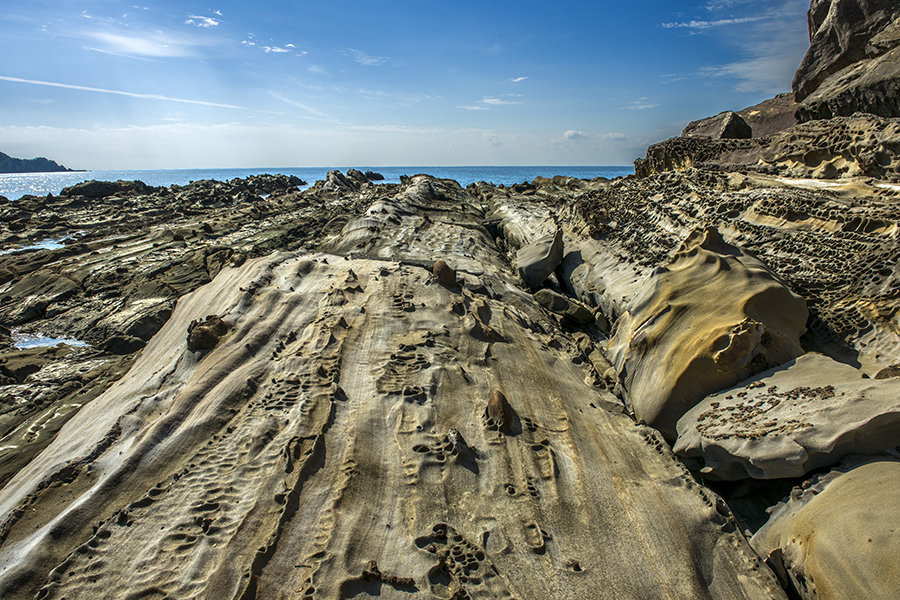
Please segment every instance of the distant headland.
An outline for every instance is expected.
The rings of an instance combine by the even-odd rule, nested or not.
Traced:
[[[31,159],[21,159],[12,157],[4,153],[0,152],[0,173],[25,173],[48,172],[69,172],[74,170],[61,165],[56,162],[43,157]]]

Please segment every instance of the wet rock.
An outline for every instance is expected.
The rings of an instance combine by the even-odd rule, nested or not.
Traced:
[[[516,259],[520,276],[530,288],[538,288],[553,272],[563,259],[563,247],[562,230],[557,230],[555,234],[544,238],[530,245],[520,248],[516,254]]]
[[[11,331],[7,328],[0,325],[0,350],[11,348],[13,344],[13,341],[11,335]]]
[[[670,441],[676,438],[676,422],[684,413],[710,393],[723,389],[767,368],[784,363],[803,353],[798,338],[805,330],[807,311],[804,299],[792,293],[760,260],[725,242],[716,229],[697,229],[688,237],[665,269],[652,278],[619,321],[609,344],[609,355],[627,389],[636,417],[661,431]]]
[[[192,321],[188,328],[187,346],[189,351],[204,351],[209,350],[215,347],[221,337],[225,335],[229,329],[229,325],[219,315],[208,315],[205,319]]]
[[[900,554],[900,537],[895,530],[900,518],[900,462],[878,461],[858,467],[845,473],[834,472],[806,490],[795,490],[789,501],[775,508],[767,524],[753,536],[752,543],[760,554],[785,572],[790,582],[801,598],[824,600],[851,598],[867,598],[885,600],[895,597],[900,581],[895,558]]]
[[[875,454],[895,447],[900,435],[900,380],[863,379],[861,371],[820,354],[807,354],[781,367],[766,372],[733,388],[709,396],[686,413],[678,422],[678,439],[673,449],[694,470],[701,471],[707,477],[721,479],[738,479],[750,477],[764,479],[799,477],[817,468],[833,465],[847,454]]]

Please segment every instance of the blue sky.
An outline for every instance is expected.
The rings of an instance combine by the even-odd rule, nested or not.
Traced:
[[[47,156],[75,169],[381,165],[512,165],[629,164],[648,144],[677,134],[688,121],[729,109],[740,109],[790,88],[791,77],[807,47],[806,0],[737,0],[613,2],[455,1],[408,0],[388,2],[327,1],[179,2],[29,0],[6,2],[0,18],[0,151],[19,157]]]

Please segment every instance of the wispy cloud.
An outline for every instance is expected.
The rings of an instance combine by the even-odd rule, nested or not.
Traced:
[[[622,110],[646,110],[656,108],[662,105],[658,103],[653,103],[649,101],[647,97],[642,97],[637,100],[630,103],[626,105],[621,107]]]
[[[172,97],[155,94],[148,94],[102,88],[36,80],[5,76],[0,76],[0,80],[17,83],[74,90],[117,95],[141,99],[163,101],[230,109],[245,109],[245,107],[235,105],[213,102]]]
[[[187,19],[183,22],[186,24],[193,25],[197,27],[204,28],[217,27],[220,23],[220,21],[211,17],[196,15],[189,15]]]
[[[484,96],[477,104],[471,105],[465,105],[456,107],[466,110],[477,111],[488,110],[493,107],[499,106],[523,104],[523,102],[517,98],[522,98],[522,94],[506,94],[498,96]]]
[[[356,62],[362,65],[369,66],[378,66],[386,63],[388,59],[386,57],[374,56],[368,54],[358,49],[349,48],[344,52]]]
[[[516,83],[526,80],[530,77],[527,76],[520,76],[511,79],[511,82]]]
[[[705,7],[709,11],[714,11],[732,7],[738,5],[747,4],[756,0],[709,0]]]
[[[149,32],[144,34],[126,33],[117,33],[104,31],[85,32],[85,37],[99,43],[100,47],[90,47],[91,50],[123,56],[159,58],[172,58],[192,56],[196,53],[196,49],[199,44],[187,39],[176,37],[160,32]]]
[[[261,44],[256,41],[252,35],[246,39],[241,41],[241,45],[248,47],[256,47],[267,53],[281,54],[292,53],[296,54],[303,57],[309,53],[305,50],[297,50],[295,45],[293,43],[289,43],[282,46]]]
[[[753,17],[727,18],[714,20],[694,20],[679,22],[664,22],[660,24],[664,28],[686,28],[694,30],[700,30],[730,25],[749,23],[765,20],[770,16],[755,16]]]
[[[320,118],[328,118],[327,115],[316,109],[308,105],[284,96],[273,91],[268,91],[269,95],[276,99],[301,109]]]
[[[563,133],[563,137],[568,140],[581,140],[589,138],[588,134],[583,131],[579,130],[568,130]]]
[[[307,69],[308,72],[319,75],[326,75],[328,74],[327,70],[322,67],[318,65],[310,65]]]
[[[766,19],[752,25],[740,44],[744,58],[729,63],[711,66],[701,69],[700,75],[710,77],[726,77],[736,79],[735,90],[743,92],[777,93],[788,90],[794,73],[808,47],[808,38],[796,33],[805,23],[807,0],[790,0],[768,11]]]

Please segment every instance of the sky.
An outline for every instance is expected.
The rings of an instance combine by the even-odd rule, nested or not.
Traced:
[[[75,169],[130,169],[390,165],[628,165],[650,144],[678,134],[687,122],[726,110],[738,110],[790,89],[791,78],[808,46],[805,0],[600,1],[402,0],[387,2],[332,0],[255,1],[5,0],[0,19],[0,151],[23,159],[42,155]]]

